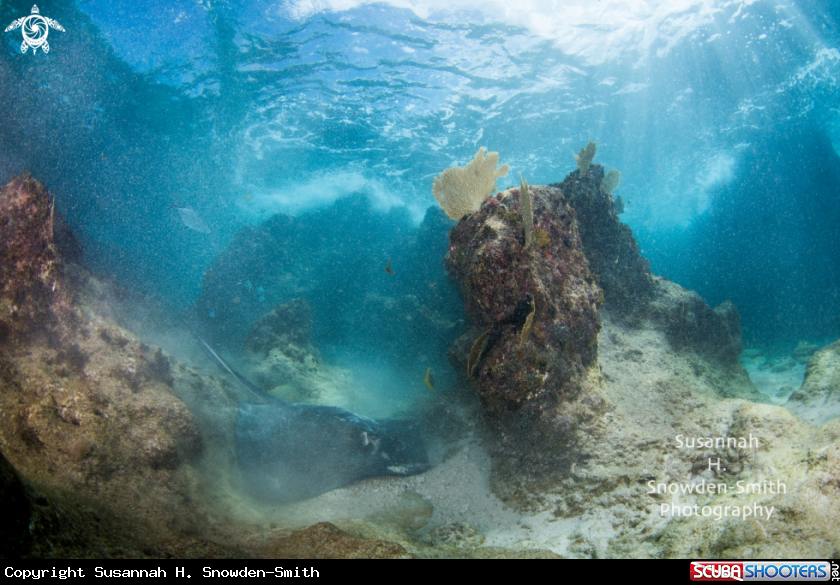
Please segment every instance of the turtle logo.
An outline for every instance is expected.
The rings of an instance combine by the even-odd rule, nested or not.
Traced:
[[[22,27],[22,31],[23,41],[21,45],[21,52],[25,54],[29,47],[32,47],[34,55],[38,48],[41,47],[44,53],[48,53],[50,49],[47,39],[49,28],[53,28],[62,32],[66,31],[57,21],[40,15],[37,5],[34,5],[29,16],[20,18],[14,21],[3,31],[6,32]]]

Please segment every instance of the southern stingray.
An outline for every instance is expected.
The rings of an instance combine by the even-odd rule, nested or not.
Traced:
[[[256,496],[272,501],[287,502],[309,498],[367,477],[389,475],[406,476],[423,472],[430,466],[419,429],[409,421],[377,421],[337,407],[291,403],[266,394],[231,367],[203,341],[198,338],[211,359],[250,390],[257,402],[242,402],[238,410],[235,432],[237,458],[246,489]]]
[[[249,491],[258,497],[275,501],[291,501],[309,498],[367,477],[386,475],[406,476],[425,471],[429,466],[421,436],[415,426],[407,421],[378,421],[335,407],[292,403],[272,398],[264,404],[244,403],[239,408],[235,432],[237,459]]]

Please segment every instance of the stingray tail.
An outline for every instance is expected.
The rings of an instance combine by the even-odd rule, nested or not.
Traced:
[[[204,341],[181,315],[178,319],[190,332],[195,339],[200,343],[206,355],[222,370],[230,375],[251,392],[258,397],[260,403],[264,403],[268,401],[268,395],[260,388],[248,380],[231,366],[208,344]]]
[[[265,401],[266,395],[260,388],[248,380],[233,368],[226,362],[200,337],[196,337],[203,347],[205,352],[216,365],[233,377],[249,390],[260,398],[261,401]]]

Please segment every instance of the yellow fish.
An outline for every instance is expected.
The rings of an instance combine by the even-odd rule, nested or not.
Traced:
[[[431,374],[431,368],[429,367],[425,375],[424,381],[426,385],[432,392],[436,394],[436,391],[433,384],[433,380]]]

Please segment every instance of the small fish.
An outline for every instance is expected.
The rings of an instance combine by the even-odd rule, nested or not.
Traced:
[[[430,284],[429,283],[429,288],[434,288],[436,286],[437,282],[436,281],[434,282]]]
[[[385,271],[389,274],[394,274],[390,267],[391,263],[391,261],[389,260],[386,267]]]
[[[432,393],[437,393],[434,387],[434,381],[431,375],[431,368],[429,367],[425,375],[424,382],[429,389],[430,389]]]
[[[205,234],[210,233],[210,229],[202,217],[194,210],[188,207],[183,207],[176,205],[172,205],[167,209],[178,209],[182,223],[191,229]]]

